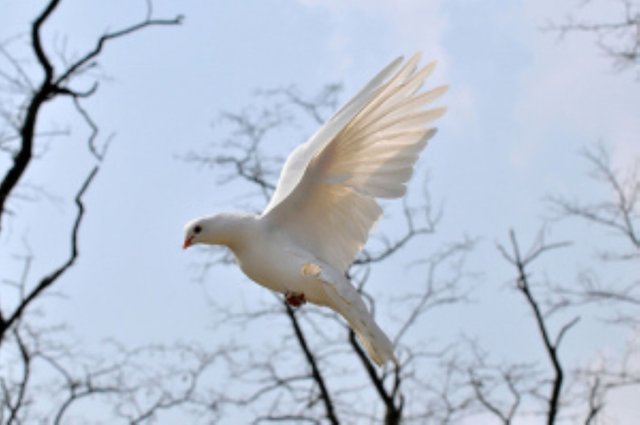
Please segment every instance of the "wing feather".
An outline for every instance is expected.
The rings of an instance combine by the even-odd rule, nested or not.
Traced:
[[[328,264],[341,271],[345,271],[366,241],[372,226],[383,212],[375,198],[394,198],[403,196],[419,155],[436,130],[427,126],[444,113],[446,108],[424,109],[445,92],[446,85],[419,93],[424,81],[436,66],[433,62],[418,70],[419,55],[415,55],[399,68],[400,60],[396,60],[375,77],[371,82],[343,107],[307,142],[296,149],[287,160],[274,195],[262,216],[278,231],[287,233],[294,242]]]
[[[334,138],[371,100],[379,91],[384,82],[402,62],[403,58],[398,57],[377,74],[361,91],[342,107],[306,142],[296,147],[286,160],[282,170],[274,193],[263,213],[265,215],[291,193],[299,182],[306,170],[309,163],[320,150],[327,144],[331,142]]]

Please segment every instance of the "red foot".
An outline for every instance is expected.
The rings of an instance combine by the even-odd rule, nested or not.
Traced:
[[[288,305],[296,308],[306,303],[306,301],[304,293],[299,293],[286,291],[284,295],[285,295],[285,300]]]

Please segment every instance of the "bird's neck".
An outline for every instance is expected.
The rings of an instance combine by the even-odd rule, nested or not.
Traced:
[[[202,239],[206,243],[226,246],[235,251],[243,246],[253,232],[254,227],[257,225],[258,216],[254,214],[244,213],[223,213],[211,217],[207,219],[207,224],[204,226],[205,232]]]

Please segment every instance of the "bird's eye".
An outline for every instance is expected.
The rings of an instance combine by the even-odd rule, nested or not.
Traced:
[[[202,227],[200,225],[196,225],[193,230],[194,230],[195,235],[196,234],[198,234],[202,231]]]

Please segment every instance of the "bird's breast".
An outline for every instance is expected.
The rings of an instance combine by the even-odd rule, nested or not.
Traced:
[[[312,259],[302,251],[290,246],[285,242],[274,240],[273,243],[258,241],[235,252],[241,270],[251,279],[257,283],[274,291],[282,293],[288,292],[304,293],[307,300],[319,304],[324,304],[324,292],[322,288],[323,283],[313,277],[312,273],[305,273],[313,263]]]
[[[243,250],[236,253],[241,270],[250,278],[256,282],[275,291],[282,292],[286,291],[286,283],[293,278],[293,274],[291,270],[290,259],[286,257],[286,253],[280,252],[276,252],[273,247],[265,247],[253,246],[247,249]]]

